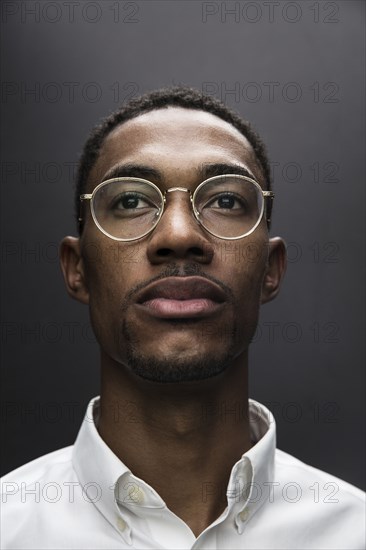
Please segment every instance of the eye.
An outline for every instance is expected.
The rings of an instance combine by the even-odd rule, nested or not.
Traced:
[[[113,210],[132,210],[145,208],[149,208],[153,207],[150,201],[145,196],[135,192],[126,192],[121,194],[113,200],[111,205]]]
[[[235,210],[245,208],[246,203],[243,197],[241,197],[233,193],[229,192],[224,192],[219,194],[212,198],[212,200],[205,206],[210,208],[230,210]]]

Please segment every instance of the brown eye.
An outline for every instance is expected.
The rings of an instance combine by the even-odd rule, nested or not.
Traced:
[[[235,193],[221,193],[213,198],[206,206],[210,208],[230,210],[236,210],[241,208],[245,208],[245,202],[242,197],[238,197]]]
[[[112,208],[120,210],[126,209],[127,210],[145,208],[151,206],[151,203],[144,196],[137,193],[132,193],[131,192],[122,194],[113,201]]]
[[[235,204],[235,200],[233,196],[229,195],[222,195],[224,196],[220,196],[217,201],[218,205],[220,208],[231,209],[233,208]]]

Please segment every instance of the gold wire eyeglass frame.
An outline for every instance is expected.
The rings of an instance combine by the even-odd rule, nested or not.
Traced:
[[[260,214],[256,223],[249,231],[236,237],[224,237],[213,232],[205,227],[200,218],[200,214],[195,207],[195,198],[200,189],[206,184],[215,180],[228,176],[243,179],[253,184],[262,195],[264,199],[270,199],[273,201],[275,194],[271,191],[263,190],[259,184],[254,179],[238,174],[226,174],[215,176],[205,180],[199,184],[193,193],[189,189],[181,187],[172,187],[167,189],[163,192],[153,183],[147,180],[141,178],[127,177],[121,177],[109,179],[97,185],[91,194],[84,194],[80,195],[80,211],[79,222],[82,222],[82,207],[83,201],[90,201],[90,207],[93,220],[100,231],[108,237],[114,240],[125,242],[134,241],[143,238],[154,230],[158,224],[164,212],[166,203],[166,194],[177,191],[182,192],[189,193],[193,213],[196,220],[203,229],[215,237],[225,240],[237,240],[245,237],[253,233],[260,223],[262,219],[265,208],[265,200],[263,200]],[[133,182],[141,182],[149,185],[157,191],[161,198],[162,207],[152,227],[140,236],[131,238],[126,238],[114,237],[104,230],[97,220],[94,210],[93,200],[96,194],[102,187],[114,182],[122,182],[120,181]],[[270,218],[266,218],[267,223],[270,223]]]

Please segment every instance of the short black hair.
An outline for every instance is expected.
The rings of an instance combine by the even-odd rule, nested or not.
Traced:
[[[84,193],[90,173],[97,160],[105,139],[114,128],[144,113],[172,106],[204,111],[215,115],[232,125],[244,135],[253,148],[257,161],[265,179],[267,190],[271,190],[271,180],[270,167],[264,143],[249,123],[219,100],[211,96],[204,94],[198,90],[184,86],[177,86],[152,91],[131,100],[126,104],[101,121],[101,123],[93,128],[86,142],[78,165],[75,195],[75,209],[77,220],[79,219],[80,207],[80,195]],[[272,200],[268,200],[267,209],[267,219],[271,218]],[[78,231],[82,233],[82,224],[78,221]]]

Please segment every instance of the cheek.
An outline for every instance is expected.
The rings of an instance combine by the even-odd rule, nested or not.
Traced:
[[[83,243],[82,253],[84,261],[86,282],[90,296],[89,305],[91,321],[98,338],[105,340],[112,328],[118,324],[120,320],[122,304],[126,295],[138,280],[141,275],[141,250],[137,243],[129,244],[103,239],[90,240]]]
[[[253,332],[257,324],[261,299],[262,284],[266,270],[268,254],[267,240],[262,239],[254,241],[254,240],[243,243],[237,246],[235,260],[230,262],[230,280],[235,296],[235,316],[239,327],[242,327],[245,332]]]
[[[225,270],[229,272],[229,276],[238,291],[247,292],[249,289],[260,288],[262,283],[265,272],[268,259],[268,241],[264,235],[259,234],[256,239],[246,240],[235,242],[225,242],[220,247],[220,259]]]
[[[128,281],[134,280],[140,269],[142,258],[142,250],[139,243],[123,243],[106,238],[84,241],[82,247],[82,253],[86,270],[86,278],[89,290],[97,294],[103,291],[113,291],[118,292],[121,297],[122,286],[128,285]]]

